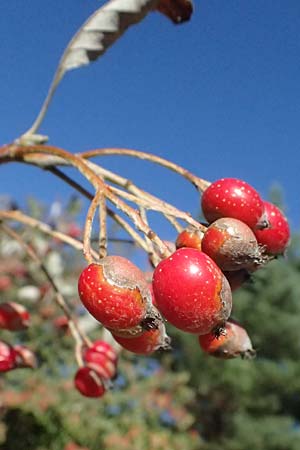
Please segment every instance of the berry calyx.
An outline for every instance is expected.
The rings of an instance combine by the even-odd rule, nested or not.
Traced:
[[[253,349],[251,341],[245,329],[235,322],[231,320],[229,320],[221,331],[213,331],[205,335],[199,336],[199,343],[203,351],[218,358],[227,359],[235,358],[239,356],[243,358],[250,358],[255,356],[255,350]]]
[[[154,271],[153,280],[153,289],[158,309],[166,319],[177,328],[190,333],[203,334],[207,333],[227,320],[230,314],[232,305],[232,297],[229,283],[219,268],[210,257],[204,253],[192,248],[182,248],[173,253],[171,256],[161,261]]]
[[[227,271],[245,269],[250,269],[254,270],[256,266],[263,264],[264,260],[262,256],[261,250],[258,244],[254,233],[245,223],[239,220],[231,218],[221,218],[212,223],[208,228],[204,235],[202,242],[202,251],[211,257],[222,270]]]
[[[264,204],[258,192],[249,184],[242,180],[234,178],[223,178],[212,183],[203,193],[201,202],[203,213],[209,223],[213,222],[218,219],[224,217],[231,217],[242,221],[248,225],[252,229],[261,225],[261,218],[263,217],[264,209]]]
[[[148,330],[144,331],[142,335],[132,338],[124,338],[117,336],[113,334],[114,339],[125,349],[139,355],[148,355],[153,353],[157,350],[161,349],[166,350],[170,348],[170,338],[167,336],[164,324],[162,324],[156,329]]]
[[[289,225],[287,219],[279,208],[270,202],[264,201],[265,214],[267,221],[268,219],[269,225],[267,228],[254,230],[254,233],[256,237],[258,242],[263,246],[266,253],[270,255],[279,255],[284,253],[289,244],[290,240],[290,230]]]
[[[148,320],[156,320],[152,315],[152,310],[151,295],[142,271],[127,259],[120,256],[107,256],[98,263],[91,264],[83,270],[79,278],[78,285],[79,296],[83,304],[94,317],[106,327],[112,329],[127,329],[140,325]]]
[[[0,304],[0,328],[12,331],[17,331],[25,329],[29,327],[30,316],[26,308],[22,305],[18,303],[12,302],[4,302]]]
[[[83,395],[87,397],[96,398],[101,397],[105,394],[105,389],[101,378],[97,372],[92,369],[88,367],[82,367],[77,370],[74,379],[74,384],[76,389]]]

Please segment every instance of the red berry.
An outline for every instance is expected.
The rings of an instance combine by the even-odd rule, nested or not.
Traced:
[[[75,375],[74,382],[76,389],[83,395],[87,397],[101,397],[105,394],[105,389],[102,381],[100,376],[92,369],[88,367],[82,367],[77,370]]]
[[[139,269],[127,259],[120,256],[107,256],[96,264],[91,264],[81,272],[78,284],[78,289],[80,298],[84,305],[93,316],[106,327],[113,329],[128,329],[139,325],[147,319],[151,320],[151,309],[152,305],[151,300],[151,295],[146,281],[143,272]]]
[[[92,349],[93,348],[88,348],[84,353],[83,357],[88,366],[92,368],[104,378],[108,379],[113,378],[116,374],[116,363],[111,360],[103,353],[98,352]]]
[[[265,247],[264,251],[270,255],[276,255],[283,254],[289,244],[290,238],[290,230],[289,225],[287,219],[283,214],[278,207],[273,204],[269,202],[265,201],[264,204],[266,218],[269,223],[268,227],[261,230],[255,230],[254,232],[258,242]]]
[[[254,188],[244,181],[234,178],[223,178],[213,183],[203,192],[202,199],[202,208],[204,216],[210,223],[222,217],[231,217],[242,221],[247,224],[250,228],[254,228],[259,225],[264,212],[264,207],[263,202],[259,194]]]
[[[90,349],[96,352],[104,354],[108,358],[113,362],[117,362],[118,356],[116,350],[107,342],[103,340],[97,340],[92,343]]]
[[[213,331],[205,335],[199,336],[199,343],[203,351],[213,356],[224,359],[229,359],[241,356],[247,358],[253,357],[256,353],[253,349],[251,341],[245,329],[235,322],[233,321],[228,321],[225,325],[224,329],[219,332]]]
[[[0,341],[0,372],[5,372],[13,369],[16,368],[17,360],[17,354],[13,347],[5,342],[4,341]]]
[[[134,353],[141,355],[148,355],[154,352],[159,349],[169,349],[170,339],[166,334],[166,332],[164,324],[161,324],[158,329],[147,330],[141,335],[136,337],[130,338],[124,338],[117,336],[113,334],[114,339],[125,349]]]
[[[191,248],[183,248],[178,250],[169,257],[160,262],[154,272],[153,279],[153,289],[158,308],[164,317],[172,324],[176,327],[184,331],[199,334],[204,334],[210,331],[227,320],[230,314],[232,305],[232,299],[231,292],[228,281],[217,266],[212,259],[202,252]]]
[[[263,262],[261,251],[253,231],[243,222],[239,220],[231,218],[221,218],[212,223],[208,228],[204,235],[202,242],[202,251],[211,257],[221,269],[226,271],[244,269],[253,269]]]
[[[6,275],[1,275],[0,278],[0,292],[3,291],[9,290],[12,286],[13,284],[10,276]]]
[[[0,304],[0,328],[5,329],[12,331],[17,331],[25,329],[29,326],[30,317],[28,312],[24,306],[18,303],[12,302],[5,302]]]
[[[31,350],[27,347],[23,345],[14,345],[13,348],[17,354],[17,357],[16,364],[18,368],[36,368],[38,364],[37,363],[37,359],[35,355],[32,350]]]
[[[69,330],[69,321],[68,317],[64,315],[60,315],[53,320],[53,324],[56,329],[57,330],[63,333],[67,333]]]
[[[178,249],[184,247],[194,248],[200,250],[201,250],[201,242],[204,234],[202,231],[192,228],[186,228],[180,233],[179,234],[176,240],[176,248]]]

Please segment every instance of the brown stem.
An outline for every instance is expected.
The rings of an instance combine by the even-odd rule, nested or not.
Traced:
[[[107,206],[107,214],[118,224],[132,237],[136,244],[147,252],[147,247],[144,240],[141,238],[129,224],[115,212]],[[56,167],[50,167],[46,169],[55,175],[60,178],[90,200],[93,200],[94,195],[81,186],[81,185],[74,180]]]
[[[155,196],[143,190],[137,186],[131,181],[104,168],[90,161],[87,161],[88,165],[100,176],[106,180],[111,182],[123,188],[134,195],[140,199],[143,199],[159,205],[164,209],[173,206]],[[163,213],[166,218],[178,232],[183,231],[181,226],[174,217],[163,212]]]
[[[129,206],[122,200],[116,196],[100,177],[96,175],[94,171],[90,169],[84,160],[80,157],[72,154],[66,151],[53,146],[41,146],[37,145],[27,146],[19,146],[15,144],[5,146],[0,149],[0,162],[19,161],[31,163],[30,155],[33,154],[37,155],[44,154],[50,154],[65,160],[71,165],[79,170],[94,187],[96,191],[100,192],[108,199],[119,209],[125,213],[133,222],[137,228],[139,230],[153,241],[157,246],[163,258],[170,253],[169,252],[168,248],[154,231],[146,224],[142,221],[138,212],[133,208]]]
[[[16,210],[12,211],[0,211],[0,219],[16,221],[25,225],[29,226],[38,230],[45,234],[46,234],[67,244],[71,246],[77,250],[83,251],[83,246],[82,242],[69,236],[64,233],[54,230],[47,224],[43,222],[26,215],[20,211]],[[97,259],[97,253],[93,251],[93,256]]]
[[[107,216],[106,201],[104,196],[101,196],[99,200],[99,257],[100,259],[106,256],[107,254],[107,240],[108,242],[107,235]]]
[[[76,358],[79,365],[82,365],[81,347],[84,345],[90,346],[90,341],[80,329],[74,317],[58,287],[56,283],[50,274],[48,270],[33,248],[26,243],[21,237],[21,236],[8,226],[1,222],[0,226],[3,231],[13,239],[17,241],[21,246],[29,257],[35,262],[42,271],[51,285],[54,291],[55,295],[55,300],[59,307],[61,308],[68,319],[69,327],[76,344]]]
[[[83,241],[83,253],[89,265],[90,264],[94,262],[92,255],[91,248],[91,238],[92,226],[94,218],[97,208],[98,208],[100,199],[102,195],[101,191],[97,191],[89,207],[85,222]]]
[[[155,163],[164,167],[182,176],[187,180],[193,184],[199,191],[204,191],[210,184],[210,182],[201,178],[196,176],[187,170],[180,166],[170,161],[158,156],[149,153],[131,149],[121,148],[106,148],[102,149],[94,149],[79,153],[81,157],[86,159],[98,156],[115,155],[127,156],[149,161]]]

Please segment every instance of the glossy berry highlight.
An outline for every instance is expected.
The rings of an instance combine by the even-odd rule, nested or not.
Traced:
[[[7,343],[3,341],[0,341],[0,372],[5,372],[13,369],[17,367],[17,354],[13,347]]]
[[[244,181],[236,178],[223,178],[211,184],[203,193],[201,202],[203,213],[209,223],[213,222],[218,219],[224,217],[231,217],[242,221],[252,229],[262,225],[264,210],[264,204],[258,192],[250,185]]]
[[[169,257],[160,262],[154,271],[153,280],[153,289],[156,302],[158,308],[164,317],[172,324],[179,329],[190,333],[203,334],[207,333],[227,320],[230,314],[232,305],[232,297],[229,283],[219,268],[210,257],[204,253],[192,248],[183,248],[178,250]]]
[[[93,398],[97,398],[102,397],[105,393],[105,389],[101,377],[97,373],[97,372],[92,369],[88,367],[82,367],[77,370],[74,379],[74,384],[76,389],[83,395],[87,397]]]

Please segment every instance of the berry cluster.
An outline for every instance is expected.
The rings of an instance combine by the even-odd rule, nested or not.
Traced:
[[[37,364],[36,358],[34,354],[30,349],[23,345],[15,345],[13,346],[4,341],[0,341],[0,372],[6,372],[18,368],[23,368],[27,367],[31,368],[35,368]],[[4,302],[0,304],[0,329],[12,331],[18,331],[26,329],[29,325],[30,317],[28,312],[24,306],[18,303],[12,302]]]
[[[282,212],[273,204],[263,201],[257,191],[244,181],[233,178],[223,178],[209,185],[202,195],[202,210],[208,224],[198,228],[186,228],[177,236],[175,250],[169,245],[170,255],[160,261],[154,269],[151,284],[144,273],[127,259],[119,256],[106,256],[96,263],[92,263],[82,271],[78,284],[79,295],[82,302],[91,314],[106,328],[111,332],[116,342],[126,349],[137,354],[148,355],[156,350],[169,348],[170,340],[166,334],[165,320],[182,331],[198,335],[201,348],[209,354],[223,358],[230,358],[238,356],[249,357],[255,353],[246,331],[230,318],[232,307],[232,292],[243,284],[251,274],[278,255],[283,254],[289,243],[290,235],[288,222]]]
[[[75,375],[74,382],[76,389],[83,395],[89,397],[102,397],[111,380],[115,377],[117,369],[117,354],[113,347],[103,340],[97,340],[89,347],[84,350],[83,355],[84,365],[78,369]]]

